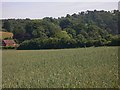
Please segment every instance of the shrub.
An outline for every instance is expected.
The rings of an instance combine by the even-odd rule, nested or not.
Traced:
[[[15,47],[9,46],[3,46],[2,49],[15,49]]]

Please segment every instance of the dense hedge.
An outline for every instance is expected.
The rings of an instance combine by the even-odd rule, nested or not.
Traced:
[[[94,47],[103,46],[120,46],[120,39],[117,38],[113,39],[111,40],[113,41],[107,41],[103,39],[101,40],[94,40],[88,41],[83,43],[83,42],[76,41],[75,39],[67,39],[61,38],[63,39],[54,38],[44,39],[36,38],[38,39],[29,40],[22,42],[17,49],[20,50],[33,50],[37,49],[35,50],[40,49],[57,49],[68,48],[72,48],[85,47],[96,46]]]
[[[24,41],[24,42],[20,44],[20,46],[16,49],[27,49],[25,50],[34,49],[51,49],[66,48],[75,48],[77,44],[75,40],[69,39],[70,40],[61,39],[53,38],[45,39],[41,39],[39,38],[37,39]]]
[[[2,46],[2,49],[16,49],[16,47],[8,46]]]

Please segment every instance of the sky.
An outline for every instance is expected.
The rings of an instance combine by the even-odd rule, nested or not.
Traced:
[[[4,0],[4,2],[2,2],[2,17],[3,19],[10,18],[23,19],[28,18],[35,19],[47,17],[51,17],[55,18],[59,17],[66,16],[66,14],[71,14],[69,15],[83,11],[92,10],[105,10],[110,11],[116,9],[118,9],[118,0],[116,0],[113,2],[103,2],[107,0],[105,0],[100,2],[97,1],[96,3],[94,0],[91,0],[91,2],[89,2],[86,0],[79,2],[76,0],[73,1],[77,1],[75,2],[72,1],[74,0],[69,0],[69,3],[68,0],[63,0],[67,2],[59,2],[61,0],[57,0],[59,1],[57,2],[54,2],[55,0],[50,0],[53,1],[53,2],[48,2],[47,0],[44,0],[44,2],[40,2],[40,1],[42,1],[43,0],[39,0],[39,2],[38,2],[34,2],[37,1],[35,0],[34,1],[33,3],[32,1],[34,0],[28,0],[30,1],[28,2],[19,2],[19,0],[17,2],[8,0]]]
[[[0,0],[3,2],[114,2],[112,1],[117,2],[120,0]]]

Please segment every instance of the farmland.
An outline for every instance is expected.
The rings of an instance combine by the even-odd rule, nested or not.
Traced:
[[[0,35],[3,35],[1,36],[0,37],[0,39],[11,38],[13,37],[13,33],[9,32],[6,32],[0,31]]]
[[[91,48],[87,48],[67,49],[47,50],[3,50],[2,65],[2,72],[3,85],[2,83],[3,88],[20,88],[18,87],[25,88],[47,88],[45,87],[51,88],[55,87],[56,88],[66,87],[67,88],[112,88],[117,87],[118,73],[118,48],[116,47],[89,47]]]

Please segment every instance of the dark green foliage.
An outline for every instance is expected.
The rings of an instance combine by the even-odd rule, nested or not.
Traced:
[[[60,23],[60,27],[63,29],[68,27],[72,25],[71,21],[67,18],[63,18],[63,20],[61,17]]]
[[[3,46],[2,49],[15,49],[17,47],[7,46]]]
[[[37,38],[38,39],[28,40],[27,40],[21,43],[19,47],[17,48],[18,50],[22,49],[25,50],[23,49],[27,50],[42,49],[53,49],[68,48],[72,48],[76,47],[77,43],[74,39],[70,39],[64,38],[60,39],[56,38],[49,38],[45,39]]]
[[[93,10],[95,11],[90,11],[82,12],[78,14],[75,14],[71,15],[67,14],[66,17],[62,17],[57,19],[50,17],[46,17],[42,19],[30,20],[32,19],[14,19],[2,20],[3,22],[3,27],[4,31],[6,31],[13,32],[14,36],[14,40],[15,39],[20,43],[21,43],[19,48],[17,49],[39,49],[60,48],[64,48],[83,47],[95,46],[114,45],[120,45],[119,42],[119,38],[114,37],[119,35],[118,29],[119,31],[119,11],[117,10],[111,11],[113,12],[107,11],[102,11],[104,10],[99,11]]]
[[[111,46],[118,46],[119,45],[120,47],[120,36],[114,36],[109,44]]]
[[[3,26],[4,29],[5,27],[6,31],[10,32],[11,30],[11,24],[10,26],[11,23],[7,20],[5,20]]]

